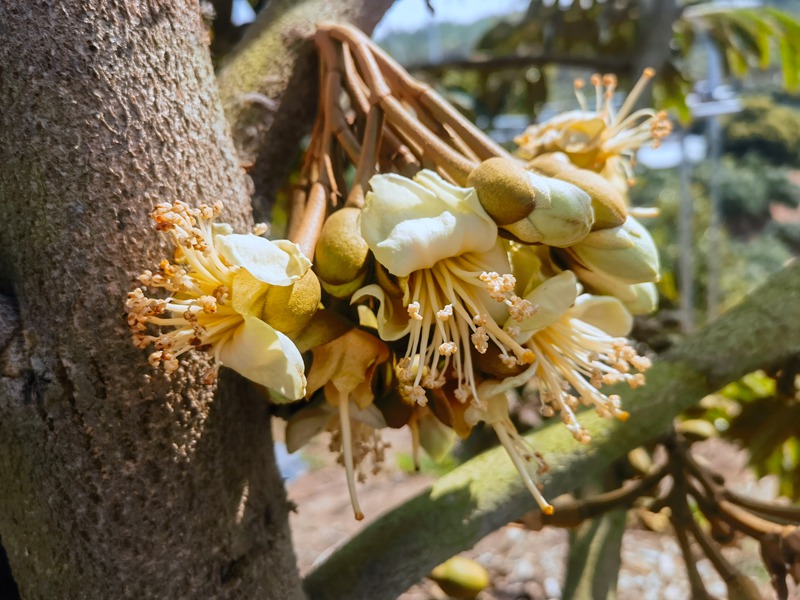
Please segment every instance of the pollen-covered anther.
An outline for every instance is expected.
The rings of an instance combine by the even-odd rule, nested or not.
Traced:
[[[475,348],[479,353],[484,354],[488,350],[488,346],[489,336],[483,326],[479,326],[471,336],[472,343]]]
[[[408,399],[410,403],[416,404],[420,406],[426,406],[428,401],[427,396],[423,387],[419,385],[413,385],[408,384],[401,386],[401,393]]]
[[[509,294],[513,293],[516,284],[516,280],[514,276],[510,274],[499,275],[497,272],[483,272],[480,276],[480,280],[485,283],[487,291],[492,299],[499,302],[505,302]]]
[[[422,387],[429,389],[437,389],[442,388],[446,381],[443,375],[439,374],[439,376],[435,377],[430,373],[429,373],[422,377]]]
[[[446,342],[439,345],[438,351],[440,355],[450,357],[458,352],[458,346],[453,342]]]
[[[514,356],[505,354],[501,354],[499,358],[504,365],[510,368],[516,366],[522,362]]]
[[[199,298],[198,302],[202,309],[204,313],[208,314],[212,314],[216,313],[217,309],[217,301],[215,297],[207,295]]]
[[[453,308],[452,304],[447,304],[444,308],[440,310],[436,313],[437,319],[444,322],[448,320],[453,314]]]
[[[522,322],[534,315],[538,309],[531,303],[532,302],[514,295],[506,301],[509,307],[509,311],[511,318],[518,322]]]
[[[253,235],[261,236],[267,234],[269,231],[269,224],[261,222],[255,224],[252,230]]]
[[[419,313],[421,308],[420,303],[415,301],[409,304],[407,308],[408,313],[409,317],[415,320],[419,321],[423,320],[423,316]]]
[[[463,385],[459,385],[459,387],[455,389],[454,394],[456,398],[460,403],[464,404],[470,400],[473,395],[469,387]]]

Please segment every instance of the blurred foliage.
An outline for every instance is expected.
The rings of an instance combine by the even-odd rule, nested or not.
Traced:
[[[723,63],[726,73],[739,77],[744,76],[754,65],[765,70],[773,61],[777,48],[785,86],[789,89],[795,89],[800,83],[800,22],[787,13],[772,7],[747,8],[708,4],[697,4],[686,9],[675,25],[676,44],[684,52],[688,51],[700,31],[706,34],[721,51]]]
[[[759,371],[746,376],[739,381],[728,385],[718,393],[703,400],[700,408],[693,412],[702,414],[705,419],[713,423],[725,438],[735,442],[748,450],[750,463],[758,476],[772,475],[777,477],[780,494],[794,501],[800,500],[800,439],[797,425],[800,421],[800,359],[796,358],[772,372]]]
[[[698,40],[718,48],[724,73],[738,77],[753,70],[780,65],[785,88],[794,90],[800,83],[800,22],[789,13],[772,6],[756,8],[714,5],[704,2],[681,3],[676,0],[617,0],[613,2],[596,0],[557,2],[550,0],[531,0],[524,15],[481,21],[465,27],[439,24],[438,42],[441,58],[428,55],[428,33],[402,34],[383,41],[384,45],[403,62],[430,70],[437,80],[447,75],[451,86],[476,99],[469,112],[491,118],[502,113],[521,113],[537,116],[542,102],[554,99],[547,93],[555,86],[551,78],[565,76],[564,69],[549,69],[550,65],[569,65],[583,70],[608,71],[637,79],[640,57],[647,55],[648,45],[661,39],[653,33],[664,28],[665,14],[672,18],[670,47],[654,54],[658,73],[653,92],[658,108],[673,109],[682,121],[690,120],[686,97],[695,81],[705,76],[705,60],[697,62]],[[464,46],[472,48],[473,67],[483,73],[479,81],[453,81],[464,74],[449,75],[446,70],[454,66],[469,67],[464,61],[447,60],[457,54],[462,59]],[[427,64],[441,60],[441,65]]]
[[[740,156],[747,153],[757,153],[764,159],[773,163],[800,166],[800,111],[775,102],[773,98],[766,96],[755,96],[743,100],[743,110],[728,120],[725,132],[727,151]]]

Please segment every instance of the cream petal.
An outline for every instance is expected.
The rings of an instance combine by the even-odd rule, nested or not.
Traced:
[[[305,274],[311,264],[297,245],[286,240],[271,241],[259,236],[248,234],[232,234],[215,236],[215,245],[220,254],[232,264],[245,268],[255,277],[265,283],[278,286],[289,286]]]
[[[441,462],[445,457],[454,444],[455,438],[455,432],[445,425],[432,415],[427,415],[418,421],[420,445],[431,458],[435,462]]]
[[[379,337],[384,340],[391,341],[399,339],[408,333],[410,329],[410,322],[407,313],[401,311],[401,306],[395,306],[395,304],[379,285],[375,284],[371,284],[362,288],[354,293],[351,299],[351,304],[355,303],[359,300],[366,296],[371,296],[377,299],[380,304],[376,315]]]
[[[304,365],[302,357],[291,340],[256,317],[244,316],[244,322],[235,332],[230,340],[221,347],[219,357],[222,364],[236,371],[245,377],[278,393],[291,400],[302,398],[305,394],[306,379],[304,373]]]
[[[617,227],[593,232],[577,244],[569,248],[580,261],[591,269],[628,284],[658,281],[660,265],[658,251],[650,234],[636,219],[629,215],[624,224]]]
[[[578,289],[577,279],[572,271],[564,271],[546,280],[525,297],[536,309],[536,313],[516,326],[523,332],[535,332],[558,321],[576,300]]]
[[[314,437],[325,429],[329,422],[336,412],[331,406],[324,402],[321,405],[308,407],[304,408],[292,416],[288,422],[285,431],[285,440],[287,452],[292,453],[298,450]]]
[[[352,420],[358,421],[375,429],[379,429],[387,427],[386,421],[381,412],[373,403],[363,409],[359,408],[354,401],[350,401],[349,415]]]
[[[569,313],[570,317],[586,322],[614,337],[626,337],[630,332],[633,325],[633,319],[630,313],[619,299],[611,296],[596,296],[589,294],[582,294],[576,301],[574,306]]]
[[[362,235],[378,261],[396,276],[404,277],[417,270],[431,267],[440,260],[471,251],[483,252],[491,248],[497,239],[497,227],[480,204],[474,189],[453,186],[431,171],[422,171],[413,180],[394,174],[377,175],[370,180],[371,190],[367,195],[360,223]]]

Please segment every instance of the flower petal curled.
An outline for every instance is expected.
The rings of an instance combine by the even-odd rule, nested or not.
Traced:
[[[221,346],[219,358],[224,365],[235,370],[245,377],[276,392],[292,400],[302,398],[305,394],[306,381],[302,356],[289,338],[255,317],[244,315],[244,323],[236,329],[228,343]]]
[[[279,286],[289,286],[305,274],[311,263],[296,244],[285,240],[272,241],[252,234],[232,234],[230,235],[216,235],[215,240],[215,245],[220,254],[230,263],[247,269],[254,277],[267,284]]]
[[[431,171],[423,170],[412,180],[393,174],[377,175],[370,180],[372,191],[367,194],[366,203],[361,215],[361,233],[378,261],[396,276],[404,277],[417,270],[431,267],[440,260],[472,251],[483,252],[488,250],[496,243],[497,227],[481,205],[474,189],[453,186]]]
[[[362,288],[354,293],[351,299],[351,305],[366,296],[371,296],[377,299],[380,304],[378,308],[376,317],[378,332],[381,339],[388,341],[400,339],[410,331],[411,326],[407,312],[399,301],[395,301],[378,284],[372,284]]]

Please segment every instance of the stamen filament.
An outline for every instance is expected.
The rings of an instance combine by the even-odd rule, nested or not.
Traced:
[[[349,416],[349,399],[347,394],[339,394],[339,411],[341,434],[341,441],[348,488],[355,519],[360,521],[364,519],[364,515],[359,504],[355,484],[355,477],[352,446],[350,417]]]

